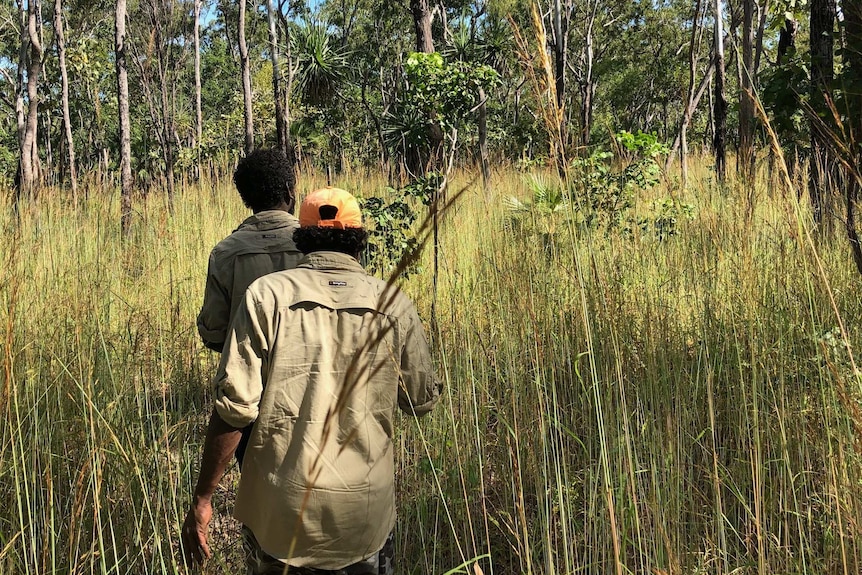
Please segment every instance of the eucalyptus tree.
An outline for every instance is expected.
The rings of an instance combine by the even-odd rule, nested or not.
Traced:
[[[551,39],[554,57],[554,71],[555,89],[558,107],[563,111],[562,123],[566,122],[565,108],[566,88],[566,77],[568,73],[568,42],[570,22],[572,16],[573,4],[571,0],[553,0],[550,7],[551,30],[552,34]],[[592,57],[592,29],[599,0],[590,0],[586,11],[588,15],[584,33],[584,47],[580,64],[583,68],[585,80],[590,83],[587,89],[591,89]],[[566,133],[565,126],[561,126],[561,132]],[[582,102],[586,101],[582,90]],[[582,112],[582,128],[585,124]]]
[[[416,36],[416,51],[423,53],[433,53],[435,49],[432,34],[432,27],[435,11],[429,4],[428,0],[410,0],[410,7],[414,22],[414,28]],[[445,135],[442,130],[439,120],[432,111],[426,111],[428,121],[427,126],[430,144],[430,157],[421,159],[418,165],[413,166],[412,171],[416,174],[422,174],[430,167],[443,161],[441,157]]]
[[[143,23],[146,28],[137,30],[140,41],[132,43],[133,59],[155,138],[160,148],[164,180],[170,204],[175,194],[175,171],[181,140],[178,130],[179,107],[184,106],[189,99],[182,97],[189,84],[185,81],[188,58],[188,36],[192,33],[188,5],[174,0],[140,0],[135,20],[137,24]]]
[[[77,202],[77,176],[75,154],[75,146],[72,131],[69,101],[69,84],[66,60],[66,47],[63,22],[63,0],[55,0],[54,7],[54,24],[55,42],[57,49],[58,62],[61,78],[61,95],[63,126],[63,135],[65,140],[68,157],[68,164],[71,187],[74,198]]]
[[[276,0],[265,0],[267,13],[269,44],[269,52],[272,69],[273,97],[275,112],[276,134],[278,146],[283,152],[288,152],[288,120],[285,109],[284,94],[282,93],[279,51],[279,41],[276,15],[280,9],[276,4]]]
[[[399,117],[398,94],[403,88],[403,63],[405,55],[415,49],[416,38],[412,20],[408,15],[408,8],[403,2],[384,2],[380,0],[333,0],[323,5],[320,16],[334,30],[334,38],[349,55],[349,81],[342,83],[338,96],[342,100],[346,132],[355,158],[366,166],[382,167],[394,185],[398,165],[390,160],[400,156],[399,148],[390,148],[385,133],[393,121],[424,125],[424,118]]]
[[[416,38],[416,52],[431,53],[435,51],[432,33],[432,26],[435,9],[427,0],[409,0],[409,6],[413,19]]]
[[[35,193],[39,185],[40,173],[40,161],[38,149],[38,114],[40,99],[39,84],[43,66],[42,27],[42,15],[41,0],[27,0],[26,16],[22,0],[20,6],[21,22],[21,47],[19,61],[19,79],[26,68],[26,92],[27,96],[26,115],[23,114],[23,94],[19,92],[18,108],[19,128],[19,170],[18,174],[17,199],[25,198],[30,199]],[[23,88],[24,82],[20,80],[19,84]]]
[[[724,181],[726,174],[726,162],[727,104],[725,88],[726,79],[725,68],[724,37],[724,4],[722,0],[714,0],[713,8],[714,26],[714,34],[713,39],[716,74],[715,75],[713,114],[715,129],[713,142],[715,158],[715,168],[719,181]]]
[[[810,153],[808,187],[815,222],[822,223],[824,218],[825,200],[824,194],[832,184],[830,180],[829,123],[828,118],[832,115],[828,109],[834,77],[834,28],[836,16],[836,7],[835,0],[811,0],[809,16],[810,60],[811,81],[810,86],[810,104],[814,113],[810,115]]]
[[[754,97],[756,72],[755,67],[755,35],[756,29],[754,24],[755,12],[755,0],[742,0],[743,7],[742,30],[742,61],[739,97],[739,153],[738,163],[743,180],[747,186],[751,186],[752,182],[754,163]]]
[[[121,199],[121,233],[125,238],[130,234],[131,226],[131,196],[132,186],[130,142],[131,134],[127,61],[127,40],[126,25],[127,11],[126,0],[116,0],[115,17],[115,56],[117,83],[118,116],[120,151]]]
[[[196,171],[199,176],[199,171],[201,160],[201,149],[203,133],[203,119],[202,106],[201,81],[200,20],[203,0],[194,0],[194,22],[193,35],[194,43],[193,47],[194,53],[194,77],[195,99],[195,143]]]
[[[688,57],[688,87],[683,111],[678,130],[670,153],[667,160],[666,169],[670,166],[677,150],[679,150],[680,158],[682,184],[684,188],[687,182],[688,168],[687,156],[688,152],[687,132],[694,113],[711,79],[715,66],[715,59],[709,58],[706,71],[698,81],[699,66],[704,34],[704,19],[707,6],[704,0],[697,0],[691,19],[691,34],[687,49]]]
[[[18,17],[18,7],[10,3],[0,3],[0,185],[11,184],[13,178],[17,175],[18,139],[17,96],[21,92],[17,83],[16,64],[16,56],[20,48],[20,35]]]
[[[844,81],[848,96],[847,108],[849,143],[849,151],[844,162],[847,175],[846,192],[846,212],[845,227],[855,265],[858,272],[862,275],[862,249],[856,219],[856,209],[862,187],[862,3],[855,1],[849,1],[842,4],[845,26],[845,39],[844,60],[846,73]]]
[[[254,127],[250,64],[246,36],[246,18],[247,4],[248,0],[239,0],[238,29],[238,43],[240,58],[240,66],[242,77],[242,88],[244,108],[244,120],[245,136],[244,147],[246,155],[254,149]]]

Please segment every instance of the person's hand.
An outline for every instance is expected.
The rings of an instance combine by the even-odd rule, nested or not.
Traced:
[[[208,527],[212,517],[212,506],[209,500],[196,500],[190,508],[185,518],[181,532],[183,552],[187,565],[200,564],[211,557],[211,553],[208,543]]]

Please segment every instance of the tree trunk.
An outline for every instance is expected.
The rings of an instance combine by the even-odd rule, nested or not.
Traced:
[[[699,87],[695,89],[699,48],[702,39],[703,31],[702,21],[703,17],[703,0],[697,0],[692,18],[692,31],[688,51],[689,73],[689,82],[686,100],[686,105],[672,149],[667,159],[665,168],[669,170],[678,149],[680,153],[682,186],[684,190],[687,184],[687,155],[688,151],[687,140],[687,129],[698,103],[709,80],[714,65],[711,61],[709,68],[709,73],[704,75]]]
[[[798,22],[792,18],[786,18],[785,23],[780,31],[778,47],[777,48],[777,64],[780,65],[783,63],[790,48],[795,48],[796,42],[796,38],[798,27]]]
[[[763,51],[763,43],[767,21],[769,16],[768,4],[768,0],[758,3],[758,26],[755,41],[755,52],[754,67],[752,77],[756,79],[759,75]]]
[[[812,204],[813,216],[816,223],[823,223],[823,213],[826,208],[824,200],[829,182],[830,160],[828,150],[829,140],[828,133],[829,129],[824,120],[832,115],[827,108],[827,97],[830,93],[834,75],[833,66],[833,30],[836,13],[835,0],[812,0],[810,8],[810,48],[811,68],[810,101],[813,112],[810,116],[811,156],[809,163],[808,191]]]
[[[200,179],[201,161],[202,131],[203,127],[202,108],[201,68],[200,47],[200,17],[202,5],[202,0],[195,0],[194,5],[194,65],[196,128],[195,149],[196,162],[195,171],[195,178]]]
[[[246,41],[245,27],[246,21],[246,6],[247,0],[239,0],[239,11],[238,38],[242,79],[244,107],[245,141],[245,153],[248,154],[254,149],[254,130],[252,100],[251,78],[248,51]]]
[[[716,77],[713,110],[715,133],[714,137],[715,167],[718,180],[723,183],[726,176],[726,137],[727,127],[726,123],[727,109],[727,102],[725,96],[725,70],[724,47],[723,6],[722,0],[715,0],[715,30],[714,35],[716,70]]]
[[[266,0],[267,4],[268,25],[270,49],[270,57],[272,69],[273,96],[275,108],[276,134],[278,148],[286,154],[288,153],[288,143],[287,126],[283,100],[282,97],[278,47],[278,36],[277,32],[275,10],[276,12],[275,0]]]
[[[416,52],[430,53],[434,52],[434,47],[432,33],[433,12],[429,7],[427,0],[410,0],[410,9],[412,13],[414,22],[414,28],[416,36]]]
[[[54,13],[54,24],[59,66],[61,77],[61,91],[63,124],[66,150],[68,155],[70,179],[74,203],[77,203],[77,177],[74,142],[72,132],[69,104],[69,94],[68,77],[66,61],[65,42],[62,17],[63,7],[62,0],[55,0]]]
[[[845,61],[848,67],[848,95],[848,105],[849,109],[848,118],[852,118],[850,128],[850,142],[856,143],[851,148],[850,157],[846,163],[847,172],[846,205],[846,232],[850,243],[851,253],[858,272],[862,276],[862,249],[856,223],[856,209],[862,184],[862,111],[862,3],[856,1],[843,3],[846,37]]]
[[[42,71],[41,16],[41,0],[30,0],[28,4],[26,33],[28,50],[26,58],[27,64],[27,112],[24,127],[23,136],[20,141],[20,177],[18,191],[19,198],[33,199],[37,189],[39,177],[38,132],[39,80]],[[22,29],[22,40],[25,33]]]
[[[15,105],[16,111],[18,152],[19,152],[17,169],[15,177],[15,208],[23,192],[22,188],[24,180],[23,170],[24,158],[24,139],[26,131],[26,112],[25,99],[26,87],[25,80],[29,50],[29,36],[27,22],[27,14],[25,10],[23,1],[19,1],[19,21],[20,37],[16,83],[16,101]]]
[[[132,205],[131,201],[132,181],[130,153],[130,124],[128,78],[126,59],[126,0],[116,0],[115,23],[115,58],[117,77],[117,85],[119,124],[120,157],[121,195],[121,234],[125,239],[130,235],[131,225]]]
[[[171,64],[171,48],[169,44],[171,41],[170,24],[173,19],[173,4],[159,0],[151,0],[153,25],[158,68],[158,78],[160,86],[160,97],[161,101],[159,119],[161,124],[159,140],[165,165],[165,181],[167,190],[169,210],[173,213],[175,190],[175,142],[177,138],[175,126],[175,106],[176,98],[170,91],[176,89],[176,78],[169,77],[169,68]]]
[[[677,135],[672,146],[666,165],[666,170],[672,166],[672,161],[677,151],[680,151],[682,163],[686,161],[685,153],[680,147],[683,139],[686,137],[687,129],[690,123],[702,97],[712,85],[712,79],[715,68],[715,59],[711,60],[703,77],[684,112]]]
[[[554,60],[554,75],[557,104],[558,108],[563,109],[565,100],[566,77],[567,65],[567,46],[568,26],[569,20],[561,4],[561,0],[554,0],[553,5]]]
[[[489,188],[490,178],[490,166],[487,139],[487,118],[486,95],[484,90],[481,86],[478,91],[480,102],[477,110],[478,114],[477,122],[479,155],[483,180],[483,185],[486,190]]]
[[[410,7],[414,21],[414,28],[416,35],[416,46],[418,52],[431,53],[435,51],[433,42],[432,33],[433,10],[429,8],[427,0],[410,0]],[[442,161],[444,134],[434,112],[428,110],[429,128],[429,140],[431,152],[431,158],[415,158],[409,167],[414,174],[423,174],[429,167],[438,165]]]
[[[383,133],[382,125],[380,120],[371,107],[366,94],[367,86],[364,82],[361,85],[360,100],[368,115],[371,119],[374,125],[381,151],[381,162],[384,170],[388,175],[390,164],[389,153]]]
[[[593,114],[595,89],[594,68],[593,30],[598,6],[597,0],[593,5],[587,24],[582,66],[584,75],[581,88],[581,132],[580,145],[584,148],[590,145]]]
[[[739,102],[740,100],[739,121],[740,140],[738,164],[743,181],[747,187],[752,185],[752,181],[755,157],[754,148],[754,71],[754,0],[743,0],[743,16],[742,63]]]

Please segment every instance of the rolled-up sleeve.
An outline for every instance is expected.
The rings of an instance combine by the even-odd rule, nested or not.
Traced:
[[[412,305],[410,305],[405,320],[405,336],[401,356],[401,383],[399,387],[398,404],[401,410],[411,415],[420,416],[429,412],[439,401],[442,385],[436,375],[427,339],[421,321]]]
[[[205,346],[215,351],[221,351],[225,342],[230,320],[230,295],[223,283],[219,281],[214,253],[209,260],[203,303],[197,318],[197,328]]]
[[[260,400],[264,387],[267,370],[269,345],[266,339],[264,326],[269,321],[261,305],[255,301],[251,293],[247,291],[235,315],[223,352],[219,368],[214,380],[215,409],[224,421],[236,428],[243,428],[257,419]]]

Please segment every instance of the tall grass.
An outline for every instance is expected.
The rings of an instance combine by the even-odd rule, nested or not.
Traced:
[[[399,520],[397,544],[401,574],[439,574],[476,563],[484,573],[531,574],[859,573],[862,568],[859,418],[862,383],[849,353],[860,345],[860,283],[842,241],[806,241],[806,208],[775,192],[765,175],[758,182],[758,206],[750,212],[743,193],[716,190],[704,165],[691,171],[692,189],[679,197],[696,206],[696,217],[670,239],[593,234],[562,224],[550,251],[539,238],[507,226],[503,198],[528,194],[521,175],[503,172],[490,192],[469,190],[441,222],[440,280],[434,295],[429,273],[412,276],[404,286],[427,320],[436,297],[434,346],[447,390],[435,414],[417,422],[404,418],[396,441]],[[208,414],[214,357],[199,344],[193,322],[202,296],[207,252],[247,214],[227,182],[211,182],[177,196],[172,217],[158,197],[139,205],[131,240],[119,240],[119,203],[97,193],[76,210],[50,193],[17,221],[4,215],[0,278],[3,377],[0,429],[0,573],[182,573],[177,531],[189,500]],[[236,528],[228,517],[235,472],[231,472],[218,499],[210,573],[240,573]],[[375,194],[383,185],[375,178],[336,183]],[[322,183],[306,177],[303,189]]]

